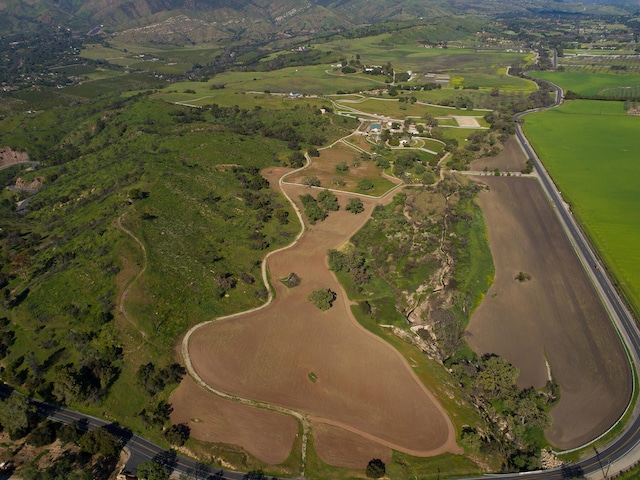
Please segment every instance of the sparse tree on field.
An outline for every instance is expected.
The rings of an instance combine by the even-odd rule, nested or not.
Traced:
[[[360,213],[364,210],[364,206],[362,202],[359,198],[353,198],[348,201],[348,202],[345,208],[352,213],[356,214]]]
[[[329,309],[332,305],[336,298],[336,293],[329,289],[320,289],[312,292],[308,297],[309,301],[310,301],[319,309],[324,311]]]
[[[381,460],[376,458],[371,460],[368,464],[366,468],[366,476],[369,478],[376,479],[384,476],[386,472],[386,468],[385,463]]]
[[[336,211],[340,209],[337,196],[327,189],[326,189],[318,194],[317,200],[322,208],[328,211]]]

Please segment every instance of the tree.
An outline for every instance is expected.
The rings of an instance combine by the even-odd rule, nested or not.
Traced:
[[[47,419],[37,427],[30,432],[25,441],[26,443],[35,447],[39,447],[51,444],[56,438],[55,424]]]
[[[63,444],[77,442],[82,436],[82,432],[76,424],[63,424],[58,427],[57,435],[60,440]]]
[[[323,311],[328,310],[332,305],[336,298],[336,293],[329,289],[321,289],[313,291],[308,297],[308,300],[314,304],[318,308]]]
[[[36,408],[30,402],[27,397],[17,394],[13,394],[7,399],[0,402],[0,423],[9,434],[11,439],[17,439],[22,437],[28,433],[35,424],[37,419],[37,415]]]
[[[99,454],[105,457],[112,458],[117,458],[122,448],[122,444],[120,440],[103,427],[88,432],[81,437],[78,443],[81,450],[86,452],[92,455]]]
[[[317,199],[319,203],[322,208],[328,211],[336,211],[340,209],[337,196],[327,189],[325,189],[319,193]]]
[[[171,445],[182,446],[188,439],[190,435],[190,427],[184,423],[173,425],[164,432],[164,436]]]
[[[169,477],[167,470],[164,466],[152,460],[150,460],[140,464],[137,469],[137,477],[141,480],[167,480]]]
[[[84,400],[86,397],[86,393],[84,389],[78,373],[72,366],[69,365],[58,368],[55,375],[55,380],[53,383],[53,394],[56,399],[63,404],[68,405]]]
[[[343,161],[336,164],[335,169],[340,172],[347,172],[349,169],[349,167],[346,162]]]
[[[384,462],[379,459],[375,458],[368,462],[366,469],[366,477],[376,479],[385,475],[386,471],[386,467]]]
[[[360,213],[364,210],[364,206],[362,202],[359,198],[353,198],[348,201],[348,202],[346,206],[346,210],[352,212],[350,213],[356,214]]]
[[[484,368],[478,375],[475,381],[476,386],[487,394],[491,398],[496,398],[516,388],[516,381],[519,375],[519,370],[502,357],[495,356],[491,356],[484,361]]]
[[[372,189],[374,186],[374,184],[372,180],[368,178],[362,178],[362,179],[358,181],[358,189],[365,191]]]

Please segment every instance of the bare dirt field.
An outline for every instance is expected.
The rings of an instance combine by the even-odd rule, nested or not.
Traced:
[[[316,448],[316,451],[321,460],[328,464],[344,468],[359,469],[363,468],[373,458],[378,458],[387,464],[391,459],[392,453],[391,449],[373,441],[367,439],[357,434],[353,434],[338,427],[321,423],[313,424],[313,429]],[[349,458],[345,457],[344,452],[349,452]]]
[[[418,456],[429,456],[447,452],[459,452],[452,423],[431,393],[423,386],[398,352],[381,339],[363,329],[351,315],[348,302],[339,284],[326,265],[326,250],[341,245],[363,225],[377,201],[363,198],[366,211],[356,216],[343,210],[349,195],[338,195],[342,209],[333,213],[323,222],[310,227],[296,246],[269,257],[268,267],[276,292],[275,301],[266,308],[238,317],[208,323],[193,333],[189,346],[191,359],[198,374],[211,386],[236,395],[298,410],[308,414],[316,428],[323,424],[332,426],[319,429],[313,440],[316,447],[331,464],[365,467],[374,454],[383,455],[385,446]],[[329,288],[338,294],[333,307],[324,313],[307,301],[308,293],[321,288]],[[302,280],[299,286],[289,289],[277,280],[286,276],[294,271]],[[304,193],[316,193],[304,187],[286,186],[286,190],[293,199]],[[362,446],[353,450],[334,448],[339,443]],[[265,174],[273,186],[276,171],[272,170]],[[192,399],[180,408],[189,409]],[[367,456],[362,452],[371,448]]]
[[[0,150],[0,166],[5,166],[10,165],[16,163],[25,162],[29,160],[27,153],[13,150],[9,147],[2,147]]]
[[[460,127],[473,128],[480,128],[480,125],[478,121],[475,117],[463,116],[450,116],[456,121]]]
[[[520,369],[518,384],[522,387],[542,387],[548,379],[546,357],[552,373],[561,386],[561,399],[552,411],[552,425],[546,433],[547,438],[556,448],[567,449],[581,445],[607,430],[623,412],[631,396],[631,375],[629,363],[617,334],[593,287],[587,277],[551,206],[537,180],[533,178],[503,177],[481,177],[491,189],[479,196],[485,217],[496,270],[495,280],[482,303],[472,316],[467,333],[468,344],[478,353],[497,353]],[[520,282],[514,278],[521,271],[530,275],[531,279]]]
[[[185,423],[191,428],[191,436],[202,441],[228,443],[242,446],[252,455],[258,459],[269,464],[278,464],[284,462],[289,455],[298,430],[298,423],[293,417],[275,412],[245,406],[210,394],[201,387],[195,384],[190,377],[185,377],[180,386],[170,397],[170,402],[174,407],[171,417],[172,424]]]
[[[482,171],[486,168],[491,171],[497,168],[501,171],[506,172],[520,172],[525,168],[527,159],[515,137],[511,136],[507,141],[504,148],[499,154],[494,157],[487,157],[475,160],[471,164],[471,170],[476,171]]]

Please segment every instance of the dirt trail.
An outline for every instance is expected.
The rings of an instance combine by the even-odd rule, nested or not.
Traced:
[[[116,219],[116,226],[123,232],[132,238],[140,248],[142,253],[142,264],[140,269],[137,274],[128,279],[125,283],[126,286],[116,295],[116,312],[133,327],[140,335],[143,341],[147,341],[147,336],[145,332],[139,328],[136,322],[129,315],[125,307],[125,302],[129,292],[132,287],[141,277],[145,272],[147,268],[147,252],[143,243],[129,230],[121,223],[125,213]],[[142,346],[142,341],[139,346],[127,353],[138,350]]]

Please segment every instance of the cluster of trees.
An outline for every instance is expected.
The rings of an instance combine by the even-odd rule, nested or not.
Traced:
[[[305,213],[311,224],[314,224],[318,221],[323,221],[328,216],[328,212],[333,211],[337,211],[340,207],[338,201],[337,196],[327,189],[325,189],[318,194],[317,199],[309,194],[301,195],[299,198],[303,205]]]
[[[405,152],[396,156],[393,167],[393,172],[396,177],[404,179],[405,182],[413,183],[432,184],[436,179],[433,167],[423,162],[418,154],[414,152]]]
[[[541,392],[531,388],[522,390],[517,387],[516,382],[520,371],[503,358],[493,355],[486,355],[481,358],[464,356],[453,357],[446,362],[446,366],[460,385],[472,404],[477,405],[485,420],[484,427],[473,428],[467,427],[462,435],[462,442],[466,447],[479,452],[501,456],[504,471],[517,471],[534,470],[540,467],[540,448],[535,439],[537,435],[550,425],[549,409],[559,399],[559,389],[557,384],[551,380]]]
[[[365,253],[357,248],[351,248],[344,252],[333,249],[328,251],[328,258],[329,268],[335,272],[347,272],[355,285],[360,286],[367,283],[371,280],[371,274],[370,267],[367,265]]]
[[[167,387],[174,385],[180,382],[187,371],[180,365],[175,363],[167,365],[163,368],[158,368],[151,362],[140,366],[136,374],[136,383],[148,394],[147,406],[138,413],[138,417],[141,419],[142,423],[151,428],[162,428],[169,421],[170,415],[173,410],[172,406],[164,400],[158,398],[160,393]]]
[[[330,119],[326,116],[322,115],[320,110],[314,107],[297,105],[292,109],[288,110],[276,111],[271,110],[267,111],[260,108],[244,109],[237,106],[229,107],[222,107],[217,104],[203,107],[203,111],[210,114],[210,118],[214,123],[223,125],[232,132],[244,135],[259,135],[264,137],[275,138],[287,142],[290,148],[296,151],[300,149],[300,144],[306,144],[310,146],[321,146],[328,140],[321,132],[330,126]]]

